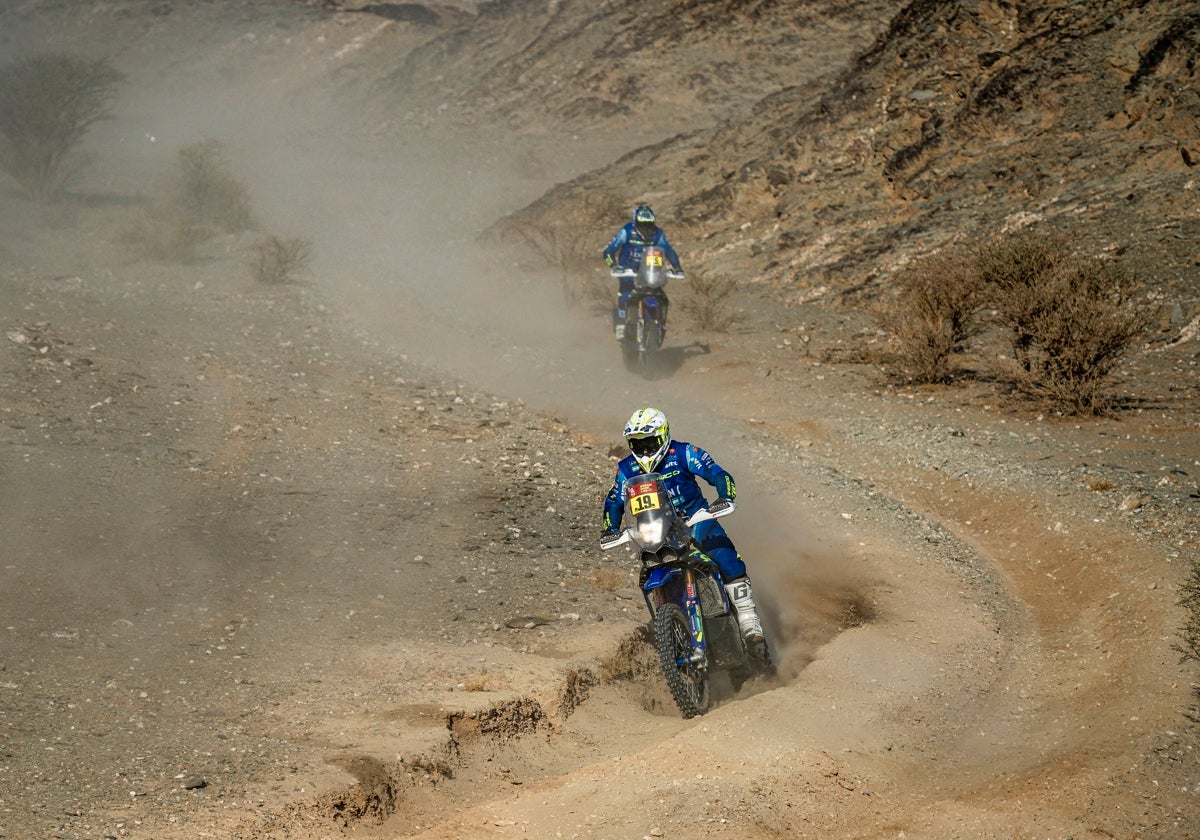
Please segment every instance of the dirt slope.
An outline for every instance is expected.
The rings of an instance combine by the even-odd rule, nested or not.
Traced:
[[[642,383],[621,369],[603,319],[564,311],[550,281],[468,251],[476,233],[537,197],[546,184],[495,136],[426,135],[439,143],[409,147],[387,131],[362,137],[363,113],[334,107],[348,75],[357,90],[375,47],[442,49],[473,19],[442,15],[437,23],[291,4],[130,4],[95,4],[85,22],[121,38],[130,88],[94,147],[96,167],[64,206],[36,207],[5,183],[0,218],[0,523],[6,538],[0,590],[0,837],[179,838],[490,837],[1196,837],[1200,762],[1194,669],[1177,663],[1178,587],[1197,550],[1196,338],[1183,331],[1138,351],[1121,380],[1143,410],[1086,423],[1001,411],[991,391],[896,390],[871,365],[826,362],[859,333],[852,313],[818,307],[768,309],[760,300],[737,334],[700,335],[682,318],[672,330],[670,377]],[[639,639],[643,618],[629,558],[600,557],[593,537],[624,417],[645,401],[665,408],[677,437],[706,445],[738,478],[741,506],[728,527],[751,565],[780,661],[780,679],[748,687],[697,721],[678,718]],[[255,233],[214,239],[190,265],[150,260],[128,249],[125,237],[174,148],[195,138],[207,120],[229,144],[257,199],[263,224],[312,235],[322,259],[304,285],[259,286],[244,268]],[[70,4],[45,2],[5,10],[0,32],[36,25],[40,44],[87,42],[60,17]],[[529,25],[533,6],[490,6],[500,32]],[[580,174],[579,151],[563,147],[547,171]],[[721,5],[784,16],[789,4]],[[550,4],[546,26],[564,26],[564,4]],[[581,156],[622,145],[620,132]]]
[[[756,103],[753,109],[715,130],[648,149],[557,190],[515,218],[516,225],[553,224],[597,190],[616,183],[634,184],[677,224],[695,261],[791,300],[874,296],[898,265],[957,239],[987,235],[1042,219],[1067,229],[1086,253],[1123,253],[1173,300],[1193,300],[1197,286],[1195,164],[1199,160],[1200,102],[1195,93],[1197,16],[1189,6],[1171,2],[999,3],[971,2],[912,2],[831,84],[790,86]]]

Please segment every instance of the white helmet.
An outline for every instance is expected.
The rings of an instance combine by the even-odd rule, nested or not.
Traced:
[[[624,434],[632,455],[646,473],[654,472],[668,449],[670,442],[669,426],[665,415],[660,411],[651,407],[638,409],[630,418],[624,429]]]

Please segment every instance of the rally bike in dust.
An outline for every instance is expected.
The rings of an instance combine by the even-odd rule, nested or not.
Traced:
[[[627,479],[623,490],[626,528],[619,532],[601,537],[601,548],[607,550],[631,542],[639,552],[642,566],[640,583],[651,618],[652,637],[670,693],[685,719],[705,714],[710,708],[710,678],[715,671],[725,671],[735,691],[750,678],[774,673],[766,642],[752,646],[746,644],[718,565],[696,545],[690,526],[706,520],[723,517],[735,511],[733,502],[714,502],[711,511],[703,508],[685,520],[676,510],[659,474],[652,473]]]
[[[685,273],[669,268],[664,249],[657,246],[647,246],[637,268],[613,268],[610,273],[615,279],[633,279],[633,289],[626,303],[625,333],[621,343],[623,360],[627,367],[647,376],[654,372],[657,357],[665,339],[669,300],[665,291],[668,279],[683,279]]]

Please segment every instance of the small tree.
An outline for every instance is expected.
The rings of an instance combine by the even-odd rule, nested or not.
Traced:
[[[90,61],[69,56],[50,54],[20,59],[6,64],[0,71],[0,166],[36,199],[50,199],[59,191],[72,173],[75,149],[85,134],[95,123],[108,117],[116,86],[123,77],[105,59]]]

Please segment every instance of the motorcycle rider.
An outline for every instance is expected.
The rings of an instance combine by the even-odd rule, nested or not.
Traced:
[[[732,476],[717,464],[706,451],[695,445],[671,440],[667,419],[661,411],[647,406],[634,412],[623,430],[631,454],[618,464],[615,480],[604,501],[604,535],[619,533],[624,510],[623,493],[625,482],[640,474],[659,473],[676,509],[685,519],[706,506],[706,500],[696,480],[698,476],[716,488],[719,498],[706,508],[712,513],[732,506],[737,491]],[[751,646],[761,645],[765,640],[745,564],[722,526],[715,520],[705,520],[693,526],[692,533],[702,551],[713,559],[725,581],[725,588],[735,608],[743,636]]]
[[[676,271],[682,271],[677,253],[669,243],[662,228],[657,226],[654,211],[648,205],[639,205],[632,214],[632,220],[619,229],[603,252],[603,256],[609,268],[638,269],[646,246],[657,246],[662,248],[672,268]],[[634,287],[633,278],[620,278],[617,302],[613,310],[614,335],[619,342],[624,339],[626,304]]]

